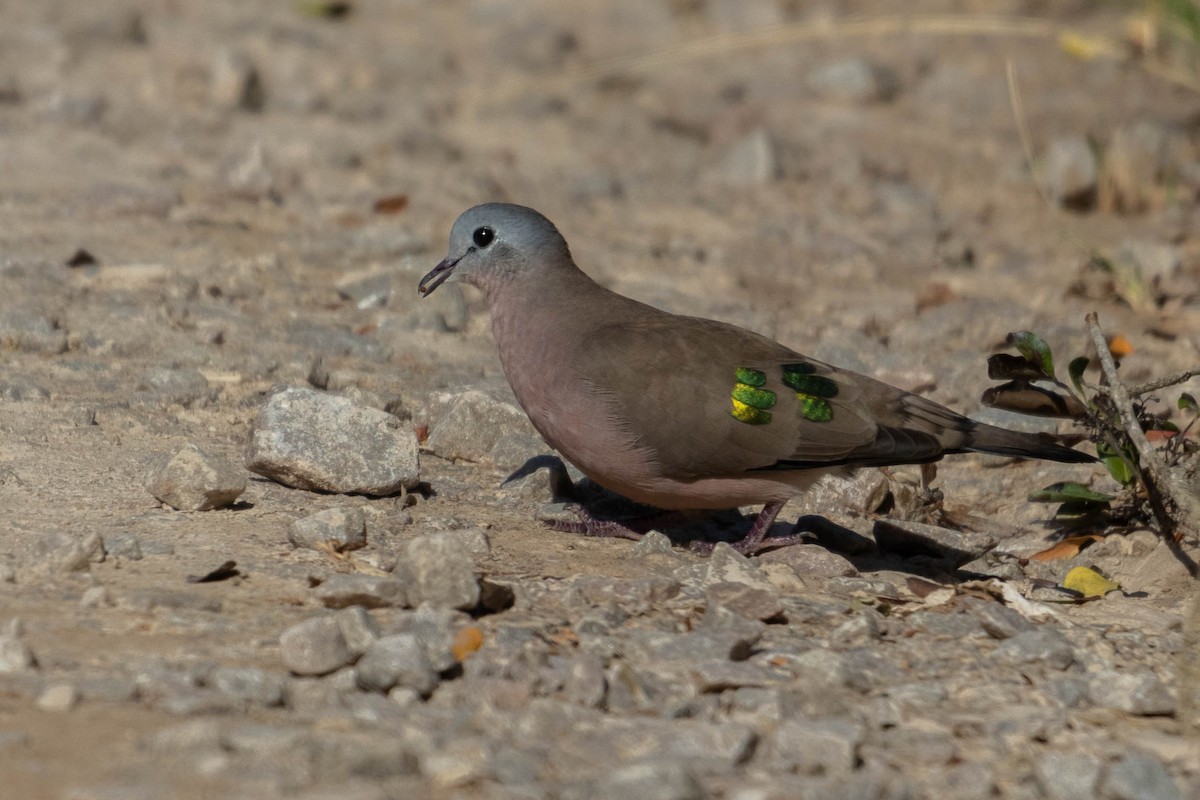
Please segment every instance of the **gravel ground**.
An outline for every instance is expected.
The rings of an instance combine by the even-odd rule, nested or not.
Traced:
[[[1200,97],[1128,63],[1065,50],[1054,32],[1123,37],[1126,9],[1112,4],[920,2],[905,8],[973,20],[974,33],[895,24],[890,3],[698,2],[233,2],[0,0],[0,678],[0,795],[35,798],[690,798],[1086,798],[1160,800],[1200,796],[1200,743],[1181,735],[1179,665],[1191,582],[1180,560],[1148,530],[1110,536],[1066,560],[1028,560],[1054,540],[1049,507],[1025,502],[1028,491],[1067,478],[1114,489],[1100,469],[961,456],[938,466],[944,512],[919,508],[912,470],[868,471],[788,506],[784,518],[816,513],[831,521],[812,542],[746,559],[722,544],[704,557],[657,531],[638,542],[580,538],[544,528],[572,488],[556,469],[500,482],[545,450],[506,390],[480,295],[451,285],[419,303],[415,281],[441,258],[450,223],[466,206],[497,199],[535,206],[560,225],[582,267],[610,287],[671,310],[725,319],[1001,424],[1038,430],[1054,424],[980,408],[987,358],[1013,329],[1043,332],[1063,362],[1084,350],[1087,310],[1134,345],[1122,368],[1132,382],[1195,365],[1199,349]],[[1047,589],[1075,565],[1096,565],[1124,590],[1078,606]],[[674,537],[737,538],[749,521],[733,512],[666,531]],[[1039,15],[1022,32],[987,30],[979,12]],[[1015,125],[1005,64],[1013,63],[1035,169]],[[717,35],[725,45],[708,54],[678,46]],[[771,38],[737,39],[782,24]]]

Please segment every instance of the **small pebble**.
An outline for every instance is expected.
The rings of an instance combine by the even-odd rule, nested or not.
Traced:
[[[293,522],[288,528],[288,540],[294,547],[314,549],[329,548],[339,553],[360,549],[367,545],[366,527],[364,515],[360,507],[327,509]]]
[[[74,708],[79,700],[78,690],[71,684],[56,684],[48,687],[38,696],[36,703],[37,707],[45,711],[56,712],[68,711]]]

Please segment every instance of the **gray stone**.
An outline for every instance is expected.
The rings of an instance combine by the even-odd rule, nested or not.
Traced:
[[[20,672],[36,668],[38,662],[32,651],[24,641],[20,638],[19,633],[10,632],[0,635],[0,674]]]
[[[394,271],[389,269],[370,269],[351,272],[342,276],[335,285],[339,295],[344,299],[352,301],[358,309],[362,310],[385,305],[391,292],[394,279]],[[317,388],[328,388],[325,386],[317,386]]]
[[[781,176],[781,170],[774,144],[766,130],[760,127],[755,129],[734,143],[728,150],[720,161],[718,174],[721,179],[732,186],[754,187],[767,185]]]
[[[839,625],[831,631],[829,637],[831,645],[836,645],[842,647],[866,645],[881,638],[882,634],[883,617],[877,610],[868,607],[857,610],[852,617]]]
[[[330,548],[336,552],[345,552],[362,548],[367,545],[366,524],[362,509],[357,507],[327,509],[293,522],[288,528],[288,540],[294,547],[316,549]]]
[[[760,639],[763,626],[744,623],[740,630],[703,631],[699,630],[683,633],[672,633],[653,631],[631,631],[620,647],[630,660],[645,666],[656,667],[663,664],[676,663],[693,663],[707,661],[740,661],[748,658],[755,643]]]
[[[79,606],[82,608],[97,608],[111,605],[111,599],[107,588],[103,586],[94,586],[84,591],[79,600]]]
[[[895,553],[902,556],[930,556],[950,561],[955,566],[969,562],[993,548],[997,542],[996,537],[984,532],[965,532],[909,521],[880,519],[875,522],[873,532],[876,543],[880,551]]]
[[[607,684],[603,664],[599,657],[591,654],[581,654],[570,662],[563,688],[564,696],[570,701],[591,708],[602,708],[607,694]]]
[[[994,639],[1008,639],[1034,627],[1031,622],[1012,609],[998,602],[985,600],[975,597],[963,596],[958,601],[972,616],[976,618],[987,634]]]
[[[757,735],[750,726],[733,721],[709,722],[697,719],[679,719],[666,724],[649,726],[640,734],[666,744],[666,752],[679,756],[694,768],[709,771],[731,769],[750,758],[758,741]]]
[[[633,546],[633,555],[638,558],[656,554],[673,554],[673,545],[669,537],[659,531],[650,530]]]
[[[36,700],[36,706],[43,711],[56,712],[71,711],[78,703],[80,698],[77,688],[70,684],[59,683],[51,685],[44,689]]]
[[[1048,800],[1094,800],[1102,766],[1098,759],[1093,755],[1050,752],[1042,756],[1034,765],[1034,774],[1037,784]]]
[[[900,89],[898,76],[890,69],[861,58],[848,58],[821,66],[808,73],[806,84],[810,90],[825,98],[843,102],[860,103],[885,102],[894,98]]]
[[[455,655],[455,646],[459,632],[473,623],[470,616],[452,609],[426,606],[414,611],[402,614],[390,620],[385,633],[389,635],[400,633],[410,633],[416,636],[435,671],[444,672],[455,666],[460,661]]]
[[[245,199],[268,199],[278,195],[278,189],[275,168],[262,141],[255,141],[247,148],[238,150],[229,154],[221,163],[218,172],[218,180],[230,192]]]
[[[208,396],[209,386],[207,378],[198,370],[194,368],[155,367],[146,370],[139,376],[135,386],[140,400],[155,403],[177,403],[189,408],[198,401]]]
[[[783,605],[777,593],[740,583],[724,582],[709,584],[705,590],[706,602],[710,608],[721,608],[748,619],[765,621],[781,618],[783,614]]]
[[[485,392],[472,389],[444,396],[437,401],[440,408],[432,423],[426,446],[432,452],[444,458],[491,462],[503,468],[514,469],[546,449],[522,410],[515,405],[498,399]],[[518,439],[525,442],[524,446],[513,447]]]
[[[1065,669],[1075,661],[1073,646],[1061,633],[1050,629],[1036,628],[1018,634],[1004,641],[996,651],[995,657],[1003,662],[1011,664],[1033,664],[1042,663],[1053,669]]]
[[[145,486],[156,499],[179,510],[190,511],[205,511],[232,505],[246,488],[246,477],[244,473],[223,460],[210,454],[190,442],[154,467]]]
[[[706,586],[717,583],[738,583],[772,592],[774,588],[767,576],[748,558],[734,549],[727,543],[719,542],[714,548],[708,560],[703,581]]]
[[[687,766],[677,761],[656,759],[616,768],[610,771],[589,790],[586,796],[616,798],[637,798],[641,800],[702,800],[706,795]]]
[[[831,692],[843,689],[855,681],[851,668],[845,656],[824,648],[815,648],[795,656],[789,667],[803,680],[803,687],[806,692]]]
[[[361,656],[380,635],[380,630],[374,618],[361,606],[354,606],[343,610],[334,615],[343,638],[350,652],[354,658]]]
[[[415,606],[425,602],[440,607],[468,610],[476,606],[480,598],[480,590],[471,555],[460,539],[444,533],[432,533],[407,542],[396,571],[410,581],[407,587],[409,602]]]
[[[407,603],[405,584],[395,577],[360,574],[338,574],[326,579],[316,590],[316,596],[326,607],[339,609],[354,606],[361,606],[367,608],[404,607]]]
[[[1168,278],[1178,272],[1183,262],[1183,253],[1177,245],[1163,242],[1143,240],[1125,240],[1122,244],[1116,257],[1117,261],[1133,270],[1151,287],[1157,282]]]
[[[790,568],[799,577],[829,578],[855,576],[859,574],[858,569],[846,558],[836,553],[830,552],[825,546],[812,544],[794,544],[764,553],[756,559],[761,563],[781,564]],[[871,542],[865,537],[857,537],[865,542]]]
[[[458,542],[470,555],[476,562],[488,559],[491,555],[491,548],[488,534],[485,529],[477,527],[458,528],[440,532],[436,534],[449,540]]]
[[[981,638],[985,635],[980,622],[975,618],[967,614],[948,612],[940,610],[922,610],[913,613],[907,619],[908,624],[918,631],[946,639],[958,639]]]
[[[125,534],[115,534],[102,537],[104,551],[107,555],[133,561],[143,559],[143,553],[139,538],[133,534]]]
[[[40,568],[47,571],[69,573],[88,570],[90,564],[102,562],[105,556],[102,537],[94,531],[81,538],[56,531],[51,531],[38,536],[31,544],[29,552]]]
[[[253,423],[246,465],[247,469],[293,487],[313,490],[374,495],[389,495],[414,486],[420,480],[416,435],[394,416],[382,411],[357,406],[345,398],[305,388],[280,388],[270,393]]]
[[[1064,206],[1072,208],[1088,208],[1094,203],[1098,177],[1098,168],[1096,158],[1090,143],[1082,136],[1066,136],[1053,140],[1043,155],[1042,170],[1046,188],[1052,199]]]
[[[0,350],[17,350],[54,355],[67,351],[67,332],[59,327],[59,322],[27,309],[13,309],[0,313]]]
[[[863,724],[855,720],[843,718],[832,718],[820,720],[785,720],[772,736],[774,762],[786,770],[811,775],[831,775],[845,773],[854,769],[857,761],[857,751],[866,736]]]
[[[265,94],[260,74],[251,60],[245,54],[226,48],[220,48],[213,57],[211,68],[210,98],[215,107],[231,110],[260,111],[264,105]]]
[[[303,747],[308,736],[307,732],[287,726],[247,722],[231,726],[222,733],[221,742],[224,747],[235,753],[251,753],[259,757],[285,757]]]
[[[1103,670],[1089,675],[1088,698],[1095,705],[1141,716],[1155,716],[1172,714],[1175,708],[1175,703],[1165,685],[1151,669],[1144,667],[1125,672]]]
[[[624,615],[648,613],[679,594],[682,588],[679,580],[663,576],[635,579],[580,575],[567,580],[569,590],[563,601],[569,609],[590,609],[595,607],[616,608]]]
[[[284,705],[286,699],[286,684],[283,675],[253,667],[217,667],[207,678],[208,685],[230,698],[252,705],[267,707]]]
[[[1108,800],[1180,800],[1183,796],[1178,786],[1162,763],[1151,756],[1133,753],[1125,755],[1109,766],[1101,785],[1101,796]]]
[[[323,675],[354,662],[356,654],[351,650],[341,629],[338,617],[332,614],[307,620],[288,628],[280,637],[280,646],[282,661],[287,669],[296,675]]]
[[[367,690],[385,693],[397,686],[408,687],[427,697],[437,685],[438,677],[429,661],[419,640],[414,634],[400,633],[381,637],[371,645],[356,666],[358,682],[361,687]]]

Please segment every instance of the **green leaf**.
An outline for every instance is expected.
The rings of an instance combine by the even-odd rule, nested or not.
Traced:
[[[1177,403],[1178,409],[1189,411],[1194,414],[1200,414],[1200,405],[1191,393],[1183,392],[1178,399]]]
[[[1090,364],[1090,359],[1085,356],[1081,356],[1074,359],[1069,363],[1068,370],[1069,376],[1072,384],[1076,390],[1081,396],[1084,394],[1083,377],[1084,372]]]
[[[1101,461],[1109,473],[1111,477],[1123,486],[1127,486],[1133,483],[1136,477],[1136,472],[1131,462],[1121,455],[1101,456]]]
[[[1027,498],[1030,502],[1057,502],[1062,503],[1072,501],[1078,502],[1106,504],[1116,498],[1112,495],[1095,491],[1077,482],[1059,482],[1029,494]]]
[[[1137,474],[1135,456],[1127,450],[1117,450],[1102,442],[1097,442],[1096,447],[1098,456],[1113,479],[1123,486],[1129,486],[1135,482]]]
[[[1037,334],[1027,331],[1018,331],[1007,334],[1006,342],[1015,347],[1026,359],[1039,367],[1041,371],[1047,378],[1055,379],[1055,374],[1052,353],[1048,344]]]

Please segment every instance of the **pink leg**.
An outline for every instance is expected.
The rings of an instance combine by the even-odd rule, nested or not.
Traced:
[[[774,502],[766,505],[758,515],[744,538],[732,544],[732,548],[745,555],[753,555],[766,547],[775,548],[799,543],[803,541],[803,536],[799,531],[801,526],[797,524],[792,533],[786,536],[766,537],[784,504],[780,502]],[[693,542],[690,548],[697,552],[710,553],[715,545],[711,542]]]

